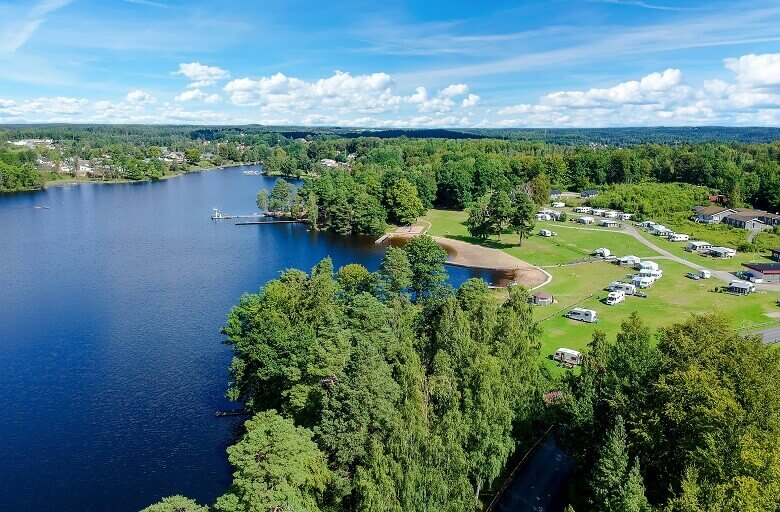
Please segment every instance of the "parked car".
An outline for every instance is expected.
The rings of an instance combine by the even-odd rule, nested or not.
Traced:
[[[695,280],[698,280],[702,278],[697,272],[688,272],[686,275],[687,278]]]

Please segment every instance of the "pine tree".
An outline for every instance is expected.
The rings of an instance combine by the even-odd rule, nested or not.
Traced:
[[[619,415],[615,421],[615,425],[609,432],[600,450],[598,459],[590,480],[591,494],[591,502],[593,509],[602,512],[620,512],[623,504],[623,491],[628,471],[628,456],[626,450],[626,433],[623,418]]]

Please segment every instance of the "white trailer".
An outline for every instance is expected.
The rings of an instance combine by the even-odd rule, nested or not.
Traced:
[[[613,281],[606,289],[611,292],[620,291],[627,295],[634,295],[636,292],[636,287],[634,284],[626,283],[619,281]]]
[[[555,353],[553,357],[554,360],[568,365],[580,365],[582,361],[582,354],[578,351],[566,348],[559,348]]]
[[[594,254],[601,257],[606,258],[610,257],[612,255],[611,251],[607,248],[601,248],[597,249]]]
[[[649,260],[641,260],[635,265],[635,269],[640,270],[646,269],[653,270],[659,270],[660,268],[657,262]]]
[[[674,233],[670,233],[667,237],[669,241],[675,242],[679,242],[688,241],[690,237],[686,234]]]
[[[593,323],[597,322],[597,315],[596,311],[583,308],[574,308],[565,315],[570,319],[589,323]]]

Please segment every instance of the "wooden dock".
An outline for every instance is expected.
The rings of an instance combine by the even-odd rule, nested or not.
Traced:
[[[257,221],[250,221],[238,222],[234,225],[252,225],[275,224],[284,224],[301,223],[305,223],[305,220],[292,219],[290,220],[279,220]]]

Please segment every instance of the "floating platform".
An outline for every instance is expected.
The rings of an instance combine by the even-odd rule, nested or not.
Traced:
[[[254,219],[267,217],[266,213],[257,213],[246,215],[235,215],[227,214],[223,212],[217,208],[214,208],[213,211],[214,212],[210,219],[215,220],[225,220],[247,218]]]
[[[220,410],[215,412],[215,417],[220,417],[239,416],[246,415],[250,414],[243,409],[235,409],[231,410],[222,411]]]

